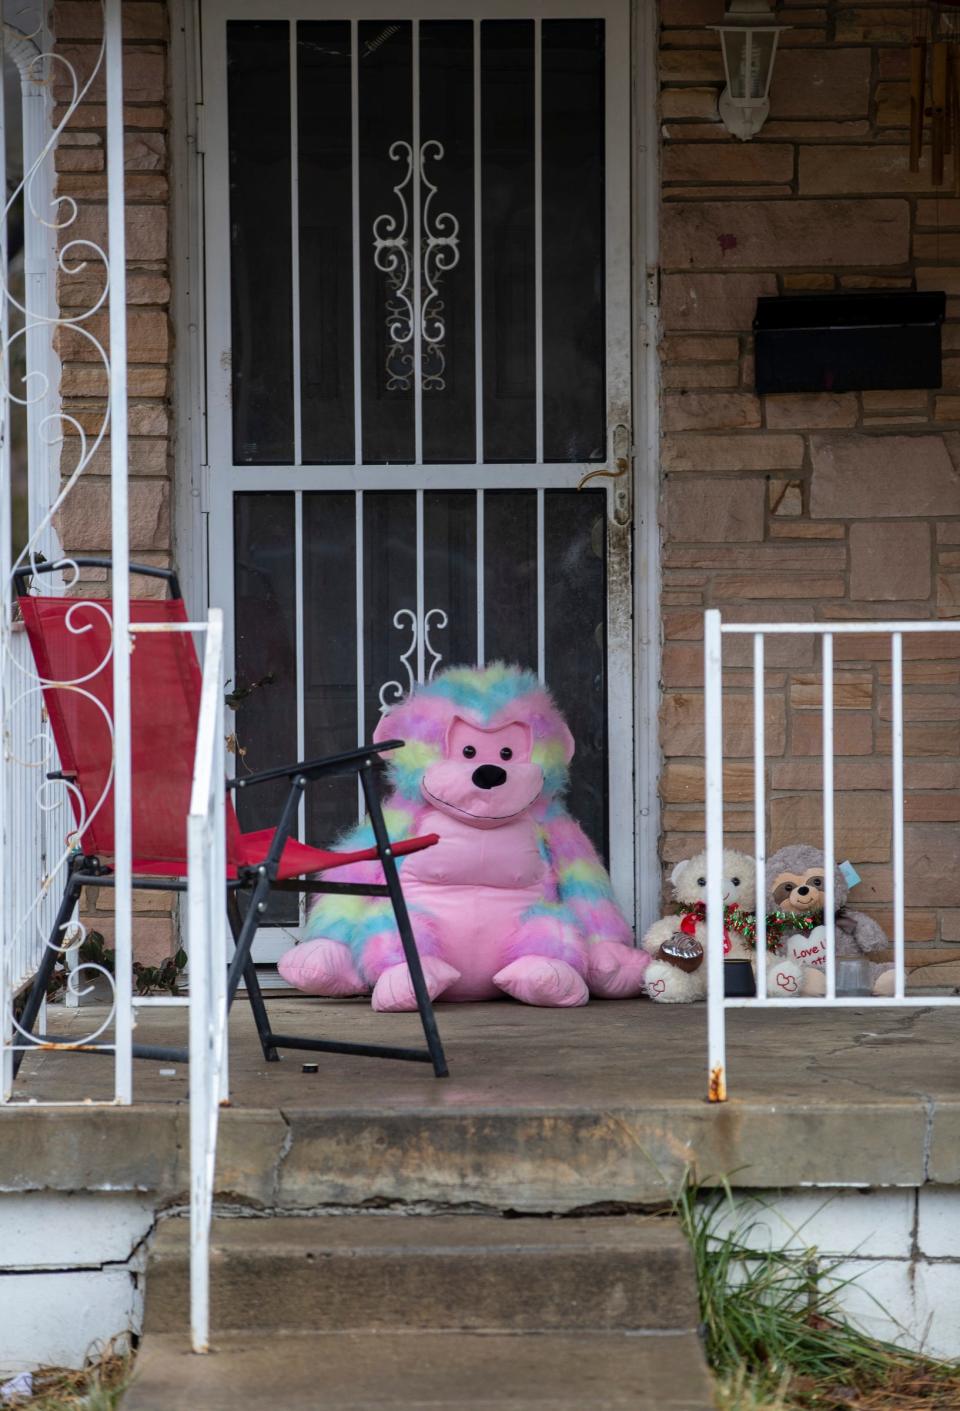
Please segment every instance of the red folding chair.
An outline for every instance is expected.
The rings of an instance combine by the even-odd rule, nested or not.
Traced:
[[[393,741],[325,758],[302,761],[227,781],[227,854],[226,901],[235,947],[226,985],[229,1006],[243,978],[266,1060],[276,1060],[280,1049],[334,1052],[431,1062],[438,1078],[448,1071],[394,859],[434,845],[437,835],[390,842],[373,776],[374,757],[403,743]],[[301,893],[334,892],[389,896],[412,979],[427,1047],[420,1049],[307,1038],[273,1032],[250,952],[272,892]],[[69,781],[78,839],[58,914],[19,1024],[31,1034],[82,888],[115,886],[112,781],[113,757],[112,608],[111,599],[27,595],[28,571],[15,575],[20,606],[39,676],[51,685],[42,692],[62,767],[46,777]],[[139,633],[131,659],[133,889],[185,892],[187,866],[186,829],[202,679],[195,647],[188,632]],[[349,854],[308,847],[293,836],[305,787],[318,779],[358,774],[376,841],[373,847]],[[286,779],[289,785],[275,827],[251,833],[241,832],[230,791]],[[165,579],[171,596],[165,600],[131,599],[130,622],[182,624],[188,620],[175,573],[169,570],[131,564],[130,573]],[[317,876],[361,859],[380,862],[384,883],[339,883]],[[134,1044],[134,1057],[187,1061],[186,1050]],[[80,567],[112,568],[108,558],[73,558]],[[52,572],[58,564],[40,563],[33,572]]]

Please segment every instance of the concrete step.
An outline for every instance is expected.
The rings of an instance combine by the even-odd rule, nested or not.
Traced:
[[[536,1336],[443,1332],[418,1333],[280,1332],[220,1334],[209,1356],[192,1356],[183,1334],[149,1334],[141,1345],[132,1386],[122,1401],[122,1411],[311,1411],[326,1411],[709,1411],[714,1405],[701,1347],[695,1334],[557,1333]]]
[[[463,1215],[413,1216],[361,1214],[311,1217],[220,1218],[214,1221],[211,1242],[211,1325],[217,1333],[244,1329],[331,1332],[343,1330],[466,1330],[502,1332],[576,1330],[692,1330],[699,1320],[691,1254],[677,1223],[669,1218],[627,1216],[553,1219]],[[159,1226],[147,1273],[145,1330],[149,1333],[183,1333],[188,1309],[189,1223],[173,1218]]]

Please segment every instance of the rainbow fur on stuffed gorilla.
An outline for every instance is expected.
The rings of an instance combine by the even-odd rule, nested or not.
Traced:
[[[383,806],[387,827],[393,840],[434,832],[441,838],[435,846],[397,861],[430,996],[465,1001],[508,995],[534,1005],[583,1005],[590,995],[615,999],[640,994],[649,955],[633,947],[631,932],[614,899],[606,871],[588,839],[562,803],[574,741],[551,696],[532,673],[496,663],[483,669],[453,668],[442,673],[383,715],[374,739],[403,738],[405,745],[387,756],[390,793]],[[342,996],[372,992],[374,1009],[413,1010],[416,1001],[388,899],[321,895],[308,916],[307,939],[280,959],[280,973],[293,985],[315,995]],[[383,881],[379,863],[358,863],[336,870],[336,880]],[[367,822],[339,844],[356,850],[373,842]]]

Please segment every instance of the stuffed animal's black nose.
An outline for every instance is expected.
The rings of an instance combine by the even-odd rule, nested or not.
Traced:
[[[490,789],[500,786],[507,781],[507,772],[498,766],[490,764],[484,764],[476,769],[472,776],[472,782],[481,789]]]
[[[807,885],[802,885],[796,889],[798,896],[805,896],[809,895],[810,889]]]

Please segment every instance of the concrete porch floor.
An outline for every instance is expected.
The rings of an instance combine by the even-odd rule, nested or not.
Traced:
[[[649,1205],[664,1201],[689,1167],[703,1177],[735,1174],[738,1187],[960,1184],[960,1011],[949,1009],[797,1011],[734,1012],[728,1016],[729,1103],[705,1103],[706,1010],[629,1001],[565,1011],[535,1010],[511,1003],[437,1007],[452,1076],[438,1082],[426,1065],[336,1055],[287,1053],[279,1064],[264,1064],[245,1000],[239,997],[231,1019],[231,1106],[222,1111],[217,1183],[218,1198],[255,1208],[304,1210],[394,1202],[563,1211],[610,1203]],[[110,1099],[111,1062],[76,1054],[42,1053],[26,1060],[13,1105],[0,1109],[0,1189],[151,1189],[169,1204],[182,1200],[188,1184],[187,1070],[162,1077],[157,1063],[137,1062],[133,1108],[37,1107],[34,1102]],[[277,1031],[407,1045],[419,1040],[417,1016],[373,1015],[366,1001],[332,1002],[282,995],[267,999]],[[186,1012],[152,1009],[136,1028],[139,1041],[184,1044]],[[91,1032],[95,1011],[52,1010],[50,1032]],[[314,1057],[319,1072],[304,1075],[300,1064]]]

